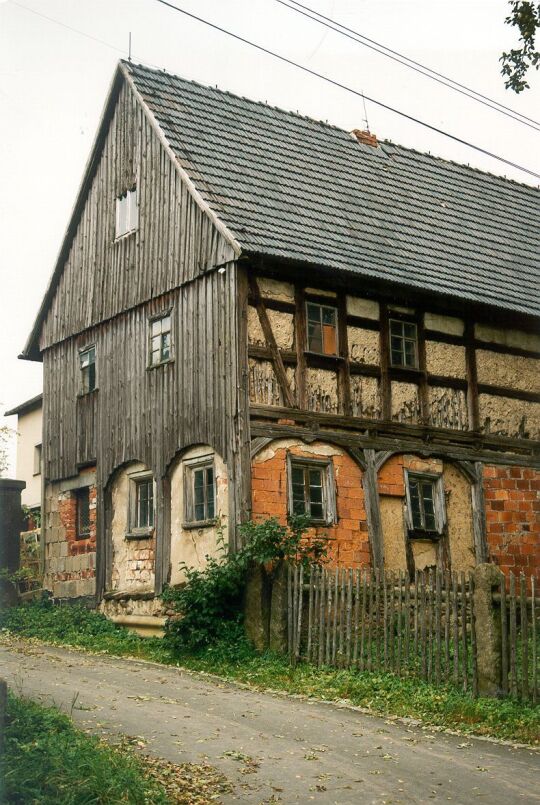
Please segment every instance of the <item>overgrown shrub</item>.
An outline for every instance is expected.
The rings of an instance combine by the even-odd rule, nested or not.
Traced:
[[[242,628],[242,597],[248,569],[252,563],[268,564],[281,560],[289,560],[305,563],[322,561],[326,554],[326,543],[322,540],[305,540],[308,524],[307,517],[296,517],[290,519],[287,525],[281,525],[275,517],[258,523],[250,522],[240,527],[240,534],[243,547],[235,553],[229,553],[221,534],[219,553],[217,557],[207,557],[207,565],[201,570],[182,565],[186,580],[183,586],[165,590],[164,599],[179,615],[168,620],[165,637],[167,643],[176,651],[196,651],[215,643],[224,644],[245,641]]]

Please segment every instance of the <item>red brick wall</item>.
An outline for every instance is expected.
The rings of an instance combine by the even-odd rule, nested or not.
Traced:
[[[350,456],[340,452],[329,456],[321,451],[319,455],[322,460],[331,459],[333,463],[336,486],[337,524],[327,527],[311,528],[309,536],[325,537],[329,538],[329,558],[332,563],[346,567],[365,567],[370,565],[370,551],[362,482],[362,470]],[[284,524],[287,518],[287,450],[297,456],[317,458],[317,443],[308,453],[303,445],[280,447],[278,442],[274,453],[263,461],[269,450],[274,451],[272,444],[254,459],[252,473],[252,510],[254,520],[275,517]]]
[[[485,497],[488,547],[491,560],[500,566],[503,572],[524,573],[537,575],[540,570],[540,471],[529,468],[485,465],[484,470],[484,491]]]
[[[68,555],[71,556],[94,552],[96,551],[96,489],[94,485],[89,488],[90,512],[90,524],[89,537],[82,539],[77,539],[77,497],[75,491],[65,492],[59,502],[59,513],[61,523],[65,530],[65,534],[68,545]]]

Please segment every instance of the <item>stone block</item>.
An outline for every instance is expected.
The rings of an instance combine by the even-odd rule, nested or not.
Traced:
[[[288,610],[287,587],[287,564],[281,561],[277,565],[273,573],[271,597],[269,632],[269,650],[279,653],[286,653],[288,646],[288,637],[287,614]]]
[[[263,565],[253,565],[249,570],[244,593],[244,624],[247,637],[258,651],[265,651],[269,645],[269,630],[271,599],[271,584]]]
[[[494,564],[479,564],[474,571],[474,604],[477,646],[478,692],[480,696],[499,696],[501,692],[501,648],[500,607],[495,605],[493,598],[493,593],[499,590],[501,581],[501,572]]]

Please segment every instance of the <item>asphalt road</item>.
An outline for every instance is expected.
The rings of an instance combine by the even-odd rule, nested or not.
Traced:
[[[147,751],[178,763],[206,761],[223,772],[233,782],[234,794],[224,796],[223,802],[264,803],[355,803],[463,803],[485,802],[491,805],[540,802],[540,754],[531,750],[438,733],[368,715],[351,709],[308,700],[251,691],[207,677],[149,663],[86,654],[58,648],[31,646],[20,641],[0,645],[0,673],[15,692],[67,710],[79,725],[99,734],[139,736]]]

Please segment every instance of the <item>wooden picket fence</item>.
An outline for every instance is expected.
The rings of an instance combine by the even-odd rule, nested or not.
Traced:
[[[322,666],[357,669],[361,671],[387,671],[402,675],[414,675],[433,683],[449,682],[476,696],[478,692],[477,638],[474,605],[474,573],[416,572],[413,584],[404,572],[398,573],[314,566],[290,565],[288,575],[288,649],[292,664],[303,660]],[[503,693],[537,701],[537,608],[532,584],[533,597],[527,598],[525,580],[520,580],[519,596],[516,592],[516,579],[510,575],[509,590],[502,582],[499,600],[501,633]]]
[[[523,573],[517,578],[513,573],[509,573],[508,578],[501,577],[500,592],[494,596],[500,610],[501,640],[501,686],[504,695],[511,695],[536,704],[539,699],[539,693],[540,627],[538,620],[540,616],[540,603],[537,590],[538,583],[533,575],[528,581]]]

